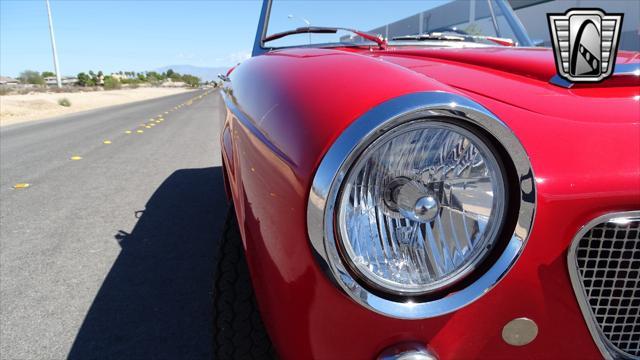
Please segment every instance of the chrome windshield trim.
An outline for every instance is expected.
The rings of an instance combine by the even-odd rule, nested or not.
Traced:
[[[623,220],[632,220],[636,221],[640,219],[640,211],[626,211],[609,213],[596,218],[583,225],[572,240],[567,256],[567,262],[571,283],[583,316],[594,341],[604,358],[608,360],[619,360],[640,359],[622,352],[609,341],[603,333],[600,327],[596,322],[594,315],[588,303],[587,297],[581,279],[578,268],[576,250],[582,237],[592,228],[599,224],[610,222],[617,222]]]
[[[264,42],[263,40],[267,32],[269,19],[271,11],[272,0],[263,0],[260,18],[257,29],[253,47],[252,56],[257,56],[263,54],[269,50],[264,48]]]
[[[436,40],[430,41],[408,40],[391,40],[387,43],[389,47],[413,47],[417,46],[424,47],[435,47],[458,48],[504,48],[504,46],[496,44],[490,44],[461,41]]]
[[[522,47],[530,47],[534,45],[527,32],[524,26],[509,4],[504,0],[497,0],[496,3],[500,9],[503,16],[506,20],[514,32],[518,41],[517,46]]]
[[[517,46],[524,46],[526,47],[533,46],[533,44],[520,20],[506,0],[486,0],[488,5],[492,9],[491,14],[492,22],[496,24],[496,15],[493,8],[492,2],[495,2],[501,13],[497,15],[498,16],[502,15],[506,20],[509,26],[512,30],[517,40]],[[292,47],[305,47],[304,44],[294,46],[278,47],[273,47],[265,46],[264,40],[267,35],[273,0],[263,0],[262,7],[254,42],[252,53],[254,57],[269,52],[267,51]],[[319,44],[311,44],[306,47],[318,47]],[[351,45],[360,45],[355,43]]]
[[[444,92],[421,92],[401,96],[387,101],[375,107],[363,115],[346,128],[325,154],[314,177],[308,200],[307,217],[308,233],[312,248],[322,268],[335,285],[362,306],[385,316],[403,319],[419,319],[435,317],[452,312],[472,303],[493,288],[508,272],[522,252],[533,225],[536,198],[534,176],[527,154],[517,138],[508,127],[484,107],[462,96]],[[519,212],[515,229],[503,252],[492,266],[474,282],[462,289],[435,300],[420,302],[387,299],[370,292],[354,279],[339,256],[334,233],[334,208],[338,190],[348,170],[363,148],[389,129],[405,121],[449,118],[473,124],[485,130],[499,142],[511,158],[519,178],[520,197],[519,202]]]

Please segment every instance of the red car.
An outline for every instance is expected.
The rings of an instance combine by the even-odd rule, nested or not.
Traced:
[[[284,359],[541,359],[640,359],[640,53],[619,50],[613,76],[597,84],[572,84],[557,80],[552,49],[535,47],[506,0],[423,2],[419,28],[387,25],[383,37],[342,27],[312,26],[310,21],[281,9],[296,3],[264,1],[253,56],[223,75],[221,144],[226,190],[232,205],[221,245],[216,279],[214,344],[218,359],[278,357]],[[309,2],[309,14],[333,23],[384,13],[381,3],[361,4],[358,12],[343,8],[327,12],[325,4]],[[289,30],[297,20],[307,26]],[[362,20],[360,28],[372,28],[370,22]]]

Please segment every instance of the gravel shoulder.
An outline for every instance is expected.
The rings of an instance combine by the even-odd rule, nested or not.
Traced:
[[[194,91],[190,89],[180,88],[166,88],[151,87],[143,88],[103,91],[74,92],[64,93],[34,93],[19,95],[8,95],[0,96],[0,126],[4,126],[45,119],[109,106],[129,103],[156,98]],[[60,99],[67,99],[72,105],[67,107],[57,104]]]

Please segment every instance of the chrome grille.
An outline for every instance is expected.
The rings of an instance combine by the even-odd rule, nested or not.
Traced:
[[[640,359],[640,212],[611,214],[593,221],[583,228],[574,241],[569,254],[569,267],[574,287],[584,315],[593,336],[604,355],[609,358]]]

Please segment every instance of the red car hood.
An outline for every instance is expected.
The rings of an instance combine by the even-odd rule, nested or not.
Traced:
[[[575,116],[575,109],[579,108],[595,115],[611,115],[611,110],[615,109],[626,115],[612,120],[637,122],[640,92],[640,77],[627,77],[623,79],[609,79],[597,84],[577,85],[569,89],[554,85],[548,82],[556,73],[553,54],[550,49],[538,48],[504,48],[492,47],[455,49],[451,48],[395,48],[368,53],[373,56],[431,78],[467,93],[489,98],[545,115],[571,118]],[[617,64],[640,63],[640,53],[620,51],[617,57]]]

